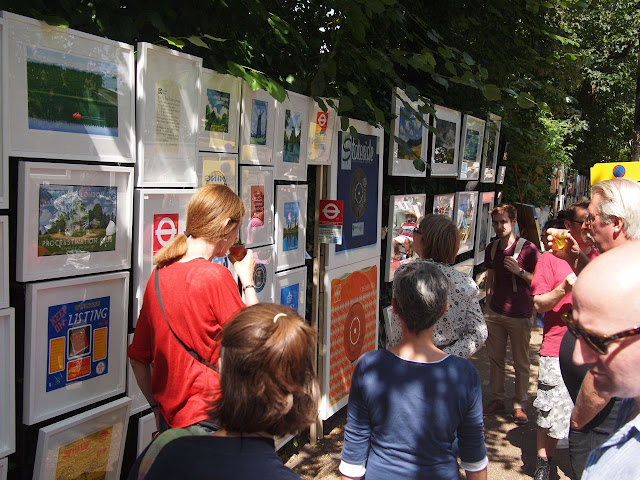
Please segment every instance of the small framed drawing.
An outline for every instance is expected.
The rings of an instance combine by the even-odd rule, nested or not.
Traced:
[[[498,171],[496,183],[499,184],[504,184],[505,177],[506,171],[506,166],[503,165],[498,167]]]
[[[253,282],[257,296],[260,302],[274,302],[274,286],[275,264],[275,250],[274,245],[252,248],[255,262],[255,267],[253,277]]]
[[[276,270],[279,271],[303,265],[305,261],[306,243],[307,205],[308,185],[278,185],[276,189],[276,216],[275,220],[277,256]]]
[[[474,240],[475,225],[477,213],[478,197],[478,191],[472,192],[456,192],[456,207],[454,221],[460,233],[460,246],[458,251],[458,255],[465,252],[473,250]]]
[[[482,173],[480,181],[484,183],[494,183],[496,178],[496,171],[501,125],[501,117],[490,113],[487,119],[485,133],[485,137],[483,146],[482,167],[481,169]]]
[[[473,273],[474,266],[474,262],[473,258],[461,262],[454,265],[453,266],[454,268],[460,272],[472,277]]]
[[[325,349],[322,359],[323,365],[321,383],[320,416],[323,420],[330,417],[347,403],[352,374],[357,360],[363,353],[377,349],[378,341],[379,257],[344,266],[341,266],[326,272],[324,279],[325,285],[325,328],[323,333]]]
[[[434,214],[438,214],[448,216],[453,222],[454,212],[455,192],[450,194],[446,194],[434,195],[433,209],[432,212]]]
[[[134,415],[150,408],[150,406],[144,395],[140,389],[131,366],[129,358],[127,358],[127,375],[126,394],[131,400],[131,404],[130,415]],[[128,334],[128,346],[132,343],[134,334]]]
[[[9,287],[9,243],[8,228],[9,220],[8,216],[4,215],[0,217],[0,309],[6,308],[10,306]]]
[[[301,317],[305,319],[306,307],[306,289],[307,269],[306,266],[277,273],[275,276],[275,301],[281,304],[296,310]]]
[[[201,79],[201,89],[198,144],[198,150],[219,152],[238,153],[238,139],[240,112],[240,102],[242,82],[239,78],[229,75],[221,74],[209,69],[202,68]]]
[[[423,102],[411,102],[403,91],[397,88],[392,95],[392,113],[397,117],[391,121],[391,133],[389,145],[389,175],[396,176],[426,177],[426,166],[428,146],[428,129],[425,125],[429,125],[429,115],[420,113],[418,109],[423,106]],[[415,165],[416,160],[423,163],[423,170],[418,169]],[[400,146],[396,140],[396,137],[405,142],[407,147]]]
[[[485,121],[469,115],[464,115],[463,128],[460,158],[458,180],[478,180],[480,175],[480,169],[483,146],[485,126]]]
[[[133,185],[133,168],[102,165],[90,165],[20,162],[19,167],[18,202],[18,222],[16,270],[16,281],[25,282],[130,268]]]
[[[491,220],[490,213],[494,205],[495,192],[480,192],[480,198],[476,230],[476,237],[474,253],[475,265],[480,264],[484,262],[485,250],[491,239]]]
[[[431,163],[431,177],[456,177],[458,173],[460,134],[461,112],[445,107],[434,104],[435,114],[434,125],[437,131],[432,136]]]
[[[347,131],[337,130],[337,140],[333,145],[330,173],[329,198],[344,201],[342,244],[329,244],[327,251],[327,268],[330,269],[381,255],[380,237],[382,202],[382,159],[384,148],[384,132],[382,128],[375,128],[363,121],[349,119],[349,126],[357,129],[357,135],[353,135],[351,128]]]
[[[157,432],[156,426],[155,413],[150,413],[138,419],[138,427],[137,450],[137,456],[140,456],[142,453],[153,440],[153,435]]]
[[[283,103],[278,103],[276,108],[274,148],[273,153],[273,161],[275,168],[275,180],[306,181],[307,175],[307,152],[309,124],[307,120],[309,116],[310,98],[287,90],[287,97]]]
[[[140,187],[195,187],[197,183],[195,168],[198,139],[198,108],[200,97],[200,79],[203,59],[162,47],[142,42],[137,46],[136,123],[138,162],[136,185]]]
[[[274,192],[273,167],[241,166],[240,171],[240,195],[245,205],[245,215],[240,234],[240,238],[248,248],[274,243]]]
[[[4,124],[3,119],[6,115],[8,119],[8,113],[3,113],[2,110],[8,108],[5,101],[0,107],[0,208],[5,210],[9,208],[8,159],[7,149],[8,147],[8,135],[4,134],[6,129],[8,132],[8,127]],[[4,75],[4,59],[8,54],[7,49],[5,20],[1,17],[2,13],[0,13],[0,95],[4,95],[4,86],[7,82]],[[5,147],[5,141],[7,144]]]
[[[25,371],[23,411],[23,420],[26,425],[31,425],[122,393],[125,389],[126,340],[128,309],[129,272],[117,272],[86,277],[28,284],[26,288],[25,331]]]
[[[15,401],[15,386],[16,382],[15,373],[15,314],[13,308],[0,310],[0,383],[3,387],[0,390],[0,457],[5,457],[15,452],[16,447],[15,434],[15,420],[16,416]]]
[[[57,478],[98,478],[106,480],[119,480],[129,417],[130,399],[125,397],[42,428],[39,431],[33,479],[38,480]]]
[[[239,160],[241,164],[264,165],[272,165],[274,142],[274,135],[276,119],[276,100],[263,90],[253,91],[247,82],[243,82],[242,93],[242,110],[240,132],[240,156]]]
[[[417,256],[413,250],[413,232],[418,226],[418,220],[424,216],[425,212],[426,194],[414,194],[410,195],[394,195],[390,197],[387,243],[387,264],[385,281],[390,283],[393,279],[395,270],[400,266],[406,263],[413,261]]]
[[[188,202],[197,190],[191,189],[136,189],[134,198],[135,214],[133,265],[133,327],[135,328],[142,304],[145,288],[154,268],[153,258],[158,251],[186,229],[186,215]]]
[[[7,156],[129,163],[135,163],[134,134],[134,50],[132,46],[74,30],[55,27],[39,21],[3,11],[6,48],[3,44],[3,96],[7,101],[4,110],[6,117],[12,120],[5,125],[5,144],[8,148]]]
[[[402,328],[400,319],[394,314],[392,305],[387,307],[383,309],[383,313],[386,335],[386,348],[394,346],[398,344],[402,338]]]
[[[7,480],[8,464],[8,458],[4,457],[6,458],[0,458],[0,480]]]
[[[222,184],[227,186],[232,189],[234,193],[238,193],[238,155],[226,153],[210,153],[200,153],[196,165],[196,172],[198,180],[198,187],[210,184]]]
[[[337,99],[322,98],[326,111],[323,110],[318,103],[312,99],[310,100],[309,119],[309,129],[308,152],[307,163],[310,165],[328,165],[330,162],[332,145],[335,138],[337,111],[339,103]]]

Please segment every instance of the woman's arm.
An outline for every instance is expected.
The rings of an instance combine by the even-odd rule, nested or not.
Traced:
[[[152,370],[150,364],[144,364],[132,358],[129,358],[131,366],[133,372],[139,387],[145,398],[151,407],[155,417],[157,431],[160,431],[159,422],[159,411],[158,404],[155,399],[152,390]]]

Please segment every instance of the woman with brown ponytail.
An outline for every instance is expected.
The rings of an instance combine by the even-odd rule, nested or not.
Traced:
[[[206,420],[211,395],[219,390],[219,374],[215,368],[219,355],[219,338],[223,325],[245,306],[240,296],[236,282],[228,269],[211,261],[214,256],[224,256],[235,241],[245,213],[244,203],[232,190],[222,185],[208,185],[199,189],[189,202],[187,209],[186,229],[158,252],[154,259],[156,267],[147,284],[132,344],[128,347],[128,355],[138,384],[154,412],[159,431],[190,426]],[[247,306],[258,302],[253,283],[254,259],[249,251],[241,261],[229,255],[243,287]]]

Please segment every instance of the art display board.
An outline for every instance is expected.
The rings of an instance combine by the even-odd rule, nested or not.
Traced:
[[[269,245],[252,249],[255,262],[255,267],[253,277],[253,282],[259,302],[274,302],[274,287],[275,265],[275,249],[274,245]]]
[[[272,165],[274,142],[274,135],[276,119],[276,100],[265,90],[252,90],[248,83],[243,82],[242,91],[241,121],[240,128],[240,164],[261,165]]]
[[[18,202],[18,222],[16,268],[16,281],[23,282],[109,271],[130,268],[132,228],[133,168],[102,165],[90,165],[19,162]]]
[[[478,200],[478,191],[468,192],[456,192],[456,205],[454,221],[460,233],[460,246],[458,251],[458,255],[473,249],[474,245],[475,221],[476,223]]]
[[[8,458],[4,457],[6,458],[0,458],[0,480],[5,480],[7,479],[8,465]]]
[[[357,359],[365,352],[377,349],[378,342],[379,258],[371,259],[325,271],[324,281],[325,285],[325,312],[323,364],[320,409],[320,417],[325,421],[347,403],[351,382],[351,378]]]
[[[308,152],[307,163],[310,165],[330,165],[332,144],[335,140],[337,125],[337,111],[339,103],[337,99],[322,98],[328,111],[324,112],[318,103],[312,99],[310,100],[309,117],[309,129]],[[333,102],[333,107],[328,103]]]
[[[8,127],[3,119],[9,115],[8,102],[4,100],[0,102],[0,209],[9,209],[8,162],[9,164],[7,149],[4,142],[8,143]],[[4,65],[7,57],[7,40],[6,42],[7,32],[5,22],[0,13],[0,98],[4,93],[3,86],[7,84]]]
[[[437,133],[432,134],[431,165],[431,177],[456,177],[458,174],[460,134],[461,112],[438,105],[434,105],[435,112],[434,123]]]
[[[478,300],[483,300],[486,296],[486,286],[488,274],[488,270],[484,270],[475,276],[474,280],[478,286],[479,290],[478,296]]]
[[[240,116],[240,107],[242,80],[231,75],[221,74],[213,70],[202,68],[201,75],[201,96],[199,104],[200,113],[199,119],[198,150],[205,151],[238,153],[238,140]]]
[[[224,184],[238,194],[238,155],[229,153],[211,153],[207,152],[198,154],[196,165],[197,186],[200,187],[209,184]]]
[[[119,480],[129,417],[130,399],[125,397],[42,428],[39,431],[33,480],[42,480],[90,478],[109,480]]]
[[[275,219],[276,241],[276,270],[280,271],[305,264],[306,242],[307,208],[308,185],[277,185],[276,190],[276,214]]]
[[[490,213],[494,206],[494,202],[495,192],[481,192],[477,216],[476,229],[476,237],[474,251],[474,257],[476,265],[483,263],[485,255],[485,248],[490,242],[492,230],[491,225],[492,221]]]
[[[462,140],[460,148],[460,157],[458,177],[459,180],[478,180],[480,177],[480,169],[483,150],[483,146],[485,129],[485,121],[481,119],[465,114],[464,117],[462,131]]]
[[[127,358],[127,373],[126,394],[131,400],[131,404],[130,415],[134,415],[150,408],[149,404],[139,387],[132,368],[129,358]],[[128,334],[128,346],[132,343],[134,334]]]
[[[129,279],[129,272],[117,272],[107,274],[30,284],[26,285],[25,334],[25,373],[23,403],[23,422],[28,426],[125,392],[126,335],[127,331]]]
[[[357,129],[357,136],[352,136],[352,132],[339,130],[333,147],[330,171],[329,198],[344,201],[342,245],[329,244],[327,248],[327,268],[331,269],[374,257],[379,257],[381,252],[380,237],[382,206],[382,160],[384,148],[384,129],[375,128],[363,121],[349,119],[349,126]]]
[[[305,319],[306,307],[306,294],[307,266],[281,272],[275,273],[274,301],[298,311],[298,314]]]
[[[475,259],[471,258],[453,265],[454,268],[460,272],[472,277],[473,273],[474,265],[474,260]]]
[[[6,308],[10,306],[9,285],[9,237],[8,228],[9,220],[8,216],[4,215],[0,217],[0,309]]]
[[[400,266],[410,262],[419,257],[413,250],[413,232],[418,226],[418,221],[425,215],[426,194],[408,194],[406,195],[392,195],[390,198],[388,228],[387,239],[386,269],[385,281],[390,283],[393,279],[395,270]]]
[[[245,206],[245,216],[240,232],[240,237],[247,248],[270,244],[274,243],[274,172],[272,167],[240,166],[240,196]]]
[[[1,13],[5,21],[6,49],[3,44],[3,98],[7,100],[3,106],[5,118],[12,120],[5,125],[5,146],[9,145],[6,156],[135,163],[134,134],[134,51],[133,46],[71,29],[55,27],[33,19],[5,12]]]
[[[135,212],[135,223],[133,249],[133,327],[135,328],[140,310],[143,302],[143,297],[147,282],[153,272],[154,266],[153,258],[158,251],[186,229],[186,216],[188,202],[197,190],[193,189],[136,189],[134,198]]]
[[[454,213],[455,193],[446,194],[434,195],[434,197],[432,213],[435,214],[445,215],[453,221]]]
[[[498,172],[496,182],[498,184],[504,184],[505,177],[506,171],[506,166],[499,166],[498,168]]]
[[[277,103],[276,110],[273,157],[273,163],[275,167],[275,180],[307,181],[307,165],[309,130],[309,119],[310,98],[287,90],[287,97],[283,103]]]
[[[275,450],[277,451],[284,446],[292,439],[296,436],[293,434],[288,434],[281,437],[276,437],[274,438]]]
[[[150,413],[138,419],[138,427],[137,450],[137,456],[139,457],[142,453],[153,440],[153,436],[157,431],[155,415],[154,413]]]
[[[496,169],[497,165],[499,144],[501,125],[501,117],[497,115],[490,113],[486,121],[485,136],[483,147],[482,165],[481,168],[482,173],[480,181],[484,183],[494,183],[496,178]]]
[[[198,118],[201,87],[200,81],[203,59],[167,48],[141,42],[137,45],[136,114],[136,126],[138,165],[136,172],[136,187],[195,187],[197,183],[195,169],[199,132]]]
[[[417,111],[423,106],[423,102],[409,100],[402,90],[397,88],[392,95],[392,104],[391,109],[396,118],[391,121],[391,132],[389,144],[389,175],[395,176],[426,177],[426,168],[428,148],[428,129],[425,125],[429,125],[429,114],[422,114]],[[396,136],[408,144],[414,154],[425,163],[423,170],[417,169],[414,164],[414,157],[401,152],[395,138]],[[424,124],[420,121],[421,117]]]
[[[3,385],[0,389],[0,457],[5,457],[15,452],[16,448],[15,429],[16,414],[15,401],[16,396],[15,387],[16,382],[15,373],[15,313],[13,308],[0,310],[0,385]]]
[[[401,322],[393,310],[393,306],[388,306],[383,309],[383,313],[385,329],[386,333],[386,349],[396,345],[401,341],[402,337],[402,327]]]

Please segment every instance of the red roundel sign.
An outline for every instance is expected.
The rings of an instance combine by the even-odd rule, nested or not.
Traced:
[[[155,255],[160,249],[166,245],[178,234],[179,222],[179,214],[156,214],[154,217],[153,242],[153,254]]]

